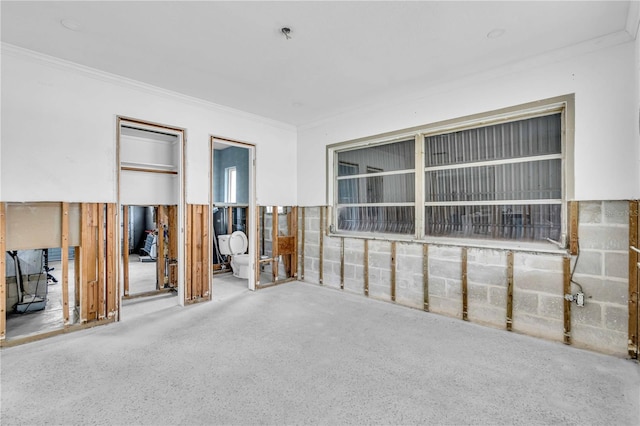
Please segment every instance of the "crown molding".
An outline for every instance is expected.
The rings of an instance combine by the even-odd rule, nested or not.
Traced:
[[[290,131],[296,132],[296,126],[291,124],[275,120],[269,118],[205,100],[173,91],[132,79],[93,68],[73,62],[3,42],[0,45],[1,56],[9,56],[30,61],[61,70],[119,86],[162,97],[212,111],[224,113]]]

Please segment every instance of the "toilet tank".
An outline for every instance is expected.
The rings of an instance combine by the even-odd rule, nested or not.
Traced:
[[[218,238],[218,248],[220,252],[220,254],[225,255],[229,255],[234,254],[231,252],[230,243],[230,239],[231,235],[219,235]]]

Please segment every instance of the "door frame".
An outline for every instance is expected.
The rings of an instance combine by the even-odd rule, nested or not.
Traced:
[[[120,158],[121,134],[121,128],[123,124],[128,124],[133,127],[143,130],[160,131],[179,137],[178,146],[178,196],[177,210],[178,248],[177,258],[178,266],[178,305],[185,306],[185,266],[186,262],[185,243],[185,190],[186,186],[185,167],[185,149],[188,131],[184,128],[123,116],[116,116],[116,182],[118,235],[117,240],[116,255],[119,260],[117,269],[118,283],[118,319],[121,319],[122,291],[122,276],[120,265],[122,258],[121,248],[122,234],[122,229],[120,225],[122,220],[121,213],[123,204],[121,198],[121,162]]]
[[[249,205],[247,217],[247,229],[251,231],[248,239],[249,269],[248,289],[252,291],[256,291],[256,277],[255,275],[256,267],[255,255],[257,248],[256,238],[251,236],[256,230],[256,166],[256,145],[251,143],[236,140],[218,136],[211,135],[209,147],[209,206],[210,214],[212,216],[214,200],[213,190],[214,166],[213,162],[214,150],[214,144],[217,142],[240,148],[244,148],[249,150],[249,192],[248,197]],[[209,220],[209,231],[210,239],[209,244],[213,245],[213,219]],[[209,263],[212,264],[213,260],[213,250],[210,250],[210,256]],[[213,277],[212,279],[212,294],[213,292]]]

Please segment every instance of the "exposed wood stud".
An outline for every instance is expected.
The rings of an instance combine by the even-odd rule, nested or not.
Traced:
[[[7,295],[6,284],[6,266],[5,262],[6,242],[5,238],[6,230],[6,203],[0,201],[0,340],[4,340],[6,336],[6,299]]]
[[[571,294],[571,284],[570,261],[570,257],[563,257],[563,297],[564,307],[563,311],[564,317],[564,344],[571,344],[571,302],[564,297],[564,295]]]
[[[289,235],[293,237],[293,252],[290,256],[291,260],[291,273],[293,278],[297,278],[298,274],[298,207],[292,207],[290,224],[289,231]]]
[[[202,241],[201,266],[202,270],[201,275],[203,282],[203,297],[211,301],[211,279],[212,275],[211,266],[209,235],[210,209],[208,205],[202,205],[202,223],[201,234],[202,232],[201,241]]]
[[[428,258],[429,248],[428,244],[423,244],[423,310],[429,312],[429,267]]]
[[[122,221],[123,225],[122,232],[122,255],[123,277],[123,285],[124,297],[129,296],[129,206],[125,205],[122,208]]]
[[[68,203],[64,202],[61,205],[61,277],[62,305],[63,323],[66,327],[69,323],[69,303],[68,282],[69,258],[68,254],[69,250],[68,242],[69,226],[69,207]]]
[[[344,246],[345,242],[344,238],[340,238],[341,245],[340,246],[340,288],[344,290],[344,275],[345,271],[344,254]]]
[[[579,202],[575,201],[571,201],[568,203],[569,217],[569,246],[571,255],[577,255],[579,250],[578,241],[578,234],[579,206]]]
[[[201,205],[193,205],[192,234],[192,279],[193,283],[192,294],[192,299],[198,299],[202,297],[202,270],[201,263],[202,243],[203,245],[201,230],[202,225],[201,221],[202,211]]]
[[[192,285],[193,279],[192,275],[193,271],[192,241],[193,205],[187,204],[187,211],[185,219],[185,249],[186,253],[185,278],[185,302],[191,301],[192,297]]]
[[[461,281],[462,291],[462,319],[468,322],[468,295],[467,272],[467,248],[463,246],[462,251],[462,259],[461,263],[462,269]]]
[[[278,259],[279,253],[278,248],[278,237],[279,223],[278,206],[272,206],[272,282],[276,282],[278,279],[279,264]]]
[[[106,263],[107,267],[106,274],[107,316],[110,318],[114,317],[117,313],[117,283],[116,279],[117,273],[117,267],[115,251],[116,247],[116,231],[117,227],[116,206],[112,203],[107,204],[106,223],[107,228],[106,235]]]
[[[301,228],[300,257],[300,279],[304,281],[305,265],[305,235],[306,223],[305,219],[306,209],[305,207],[301,207],[301,220],[302,224]]]
[[[97,263],[97,316],[99,320],[105,318],[106,313],[106,296],[105,292],[106,286],[105,277],[106,279],[105,254],[105,205],[101,203],[97,205]]]
[[[178,288],[178,266],[177,262],[178,256],[178,217],[177,213],[178,209],[178,205],[170,205],[168,208],[168,221],[169,243],[169,287]]]
[[[640,288],[638,273],[638,266],[639,256],[637,252],[630,247],[638,248],[639,238],[639,212],[640,204],[639,200],[629,201],[629,255],[628,274],[629,278],[628,287],[628,354],[633,359],[638,359],[640,350],[638,337],[640,326],[640,308],[638,303]]]
[[[506,328],[508,331],[512,331],[513,317],[513,298],[514,276],[514,253],[510,250],[507,254],[507,291],[506,324]]]
[[[320,216],[320,220],[319,239],[319,284],[323,285],[323,264],[324,252],[323,248],[324,242],[324,220],[325,206],[319,206],[320,212],[319,211]]]
[[[260,206],[256,206],[256,217],[260,219],[256,221],[255,227],[256,231],[255,234],[256,242],[255,265],[255,269],[254,274],[255,278],[256,288],[260,288],[261,255],[264,251],[264,217],[263,210]],[[260,245],[262,240],[262,246]]]
[[[75,246],[74,249],[74,294],[75,308],[76,316],[79,312],[80,306],[81,299],[80,301],[81,273],[82,266],[81,259],[81,251],[80,246]],[[81,236],[80,238],[80,244],[81,242]],[[74,320],[75,323],[75,317]]]
[[[390,288],[391,301],[395,302],[396,298],[396,258],[397,260],[396,251],[396,244],[397,244],[394,240],[391,244],[391,290]]]
[[[157,231],[156,246],[156,289],[158,290],[164,287],[165,267],[165,251],[164,228],[166,224],[166,208],[162,205],[155,206],[156,212],[156,227]]]
[[[369,296],[369,254],[368,245],[369,241],[365,239],[364,242],[364,252],[363,256],[364,266],[364,292],[365,296]]]

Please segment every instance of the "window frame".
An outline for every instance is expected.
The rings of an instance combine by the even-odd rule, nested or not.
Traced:
[[[326,149],[327,169],[327,203],[330,209],[329,219],[329,233],[334,236],[397,241],[412,241],[445,245],[487,247],[491,248],[556,252],[565,250],[567,246],[568,221],[567,202],[574,199],[574,142],[575,98],[574,93],[533,102],[415,127],[327,145]],[[425,138],[435,135],[523,120],[557,113],[561,114],[561,212],[561,241],[529,241],[471,238],[467,237],[431,236],[425,235],[425,161],[424,156]],[[337,230],[338,185],[338,153],[346,151],[403,141],[415,137],[415,234],[387,234]]]

